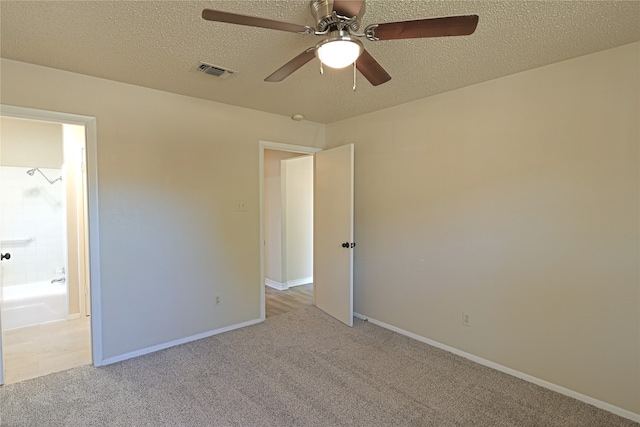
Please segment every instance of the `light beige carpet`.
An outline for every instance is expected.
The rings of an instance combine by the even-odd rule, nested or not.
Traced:
[[[637,424],[586,404],[501,373],[363,321],[356,321],[353,328],[348,328],[313,307],[269,318],[266,322],[100,368],[86,366],[15,384],[0,387],[0,426],[388,426],[633,426]]]

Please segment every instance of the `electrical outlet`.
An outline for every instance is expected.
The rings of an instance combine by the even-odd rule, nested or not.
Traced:
[[[471,318],[470,313],[466,312],[463,312],[462,317],[462,324],[466,326],[471,326]]]
[[[214,305],[217,306],[221,304],[221,299],[220,295],[215,295],[214,298]]]

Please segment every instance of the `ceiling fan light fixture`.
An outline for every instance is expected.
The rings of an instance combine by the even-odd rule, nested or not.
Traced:
[[[316,55],[325,66],[338,69],[344,68],[354,63],[363,51],[363,46],[361,42],[349,36],[340,35],[325,40],[319,43],[316,48]]]

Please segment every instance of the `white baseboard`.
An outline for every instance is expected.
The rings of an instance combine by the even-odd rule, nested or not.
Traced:
[[[292,287],[296,286],[305,285],[313,283],[313,277],[306,277],[306,278],[291,280],[287,281],[287,283],[288,287]]]
[[[258,319],[232,325],[203,333],[180,339],[173,341],[142,349],[136,351],[113,357],[103,360],[101,366],[107,365],[122,361],[172,347],[178,345],[183,344],[205,338],[236,329],[248,326],[262,322],[264,320]]]
[[[354,312],[354,316],[359,319],[364,320],[376,325],[409,337],[419,341],[452,353],[470,360],[477,363],[518,378],[578,400],[636,422],[640,422],[640,415],[586,395],[580,393],[507,367],[463,351],[399,328],[394,326]]]
[[[289,287],[287,283],[282,283],[266,278],[265,279],[265,285],[278,290],[287,290]]]

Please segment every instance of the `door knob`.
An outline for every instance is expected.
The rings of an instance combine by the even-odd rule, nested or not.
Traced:
[[[344,248],[349,248],[349,243],[348,242],[342,243],[341,247],[342,246]]]
[[[11,254],[9,253],[5,253],[7,254],[0,254],[0,260],[5,260],[5,259],[9,260],[11,258]]]

